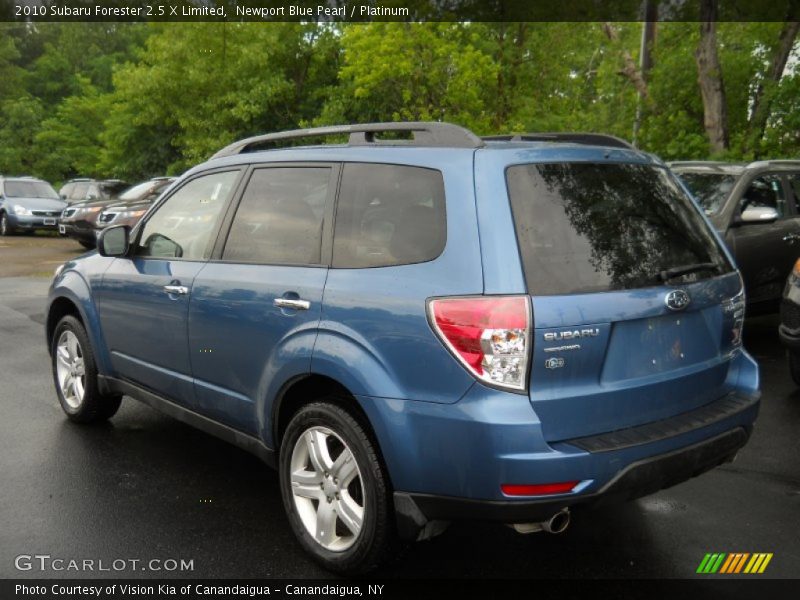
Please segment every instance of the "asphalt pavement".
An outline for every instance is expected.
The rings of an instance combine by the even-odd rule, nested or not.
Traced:
[[[76,426],[65,419],[55,397],[43,332],[45,297],[49,279],[42,277],[0,277],[0,577],[192,577],[196,578],[331,577],[306,557],[294,539],[283,513],[276,473],[245,452],[128,399],[111,422],[100,426]],[[735,462],[649,497],[623,505],[574,514],[571,527],[563,535],[520,535],[501,525],[456,522],[439,538],[411,546],[400,558],[374,575],[389,578],[451,577],[506,578],[692,578],[706,552],[767,552],[775,554],[762,577],[791,578],[800,576],[800,394],[791,380],[776,332],[776,317],[747,321],[745,344],[760,363],[764,398],[755,433]],[[49,555],[51,560],[94,561],[92,571],[17,570],[31,562],[18,556]],[[165,570],[191,560],[192,570]]]

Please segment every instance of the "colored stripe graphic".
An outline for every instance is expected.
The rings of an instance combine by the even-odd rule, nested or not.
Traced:
[[[750,574],[761,574],[765,572],[767,566],[773,557],[773,553],[706,553],[695,573],[704,574],[737,574],[741,573]]]

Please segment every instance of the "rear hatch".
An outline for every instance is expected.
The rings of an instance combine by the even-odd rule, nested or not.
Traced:
[[[626,428],[686,412],[715,400],[726,393],[730,358],[738,351],[743,313],[740,278],[700,213],[666,169],[652,164],[566,162],[526,164],[508,167],[506,175],[526,282],[532,300],[534,331],[529,399],[541,420],[546,440],[556,441]]]

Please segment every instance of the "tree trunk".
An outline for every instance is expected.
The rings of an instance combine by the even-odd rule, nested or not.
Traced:
[[[617,72],[629,80],[633,85],[641,98],[646,99],[648,96],[648,87],[642,72],[637,66],[629,51],[622,49],[623,67]],[[615,27],[609,22],[605,22],[602,27],[607,37],[613,42],[619,42],[619,33]]]
[[[778,44],[770,62],[770,66],[763,81],[759,83],[754,94],[752,110],[749,125],[748,150],[757,150],[758,141],[763,137],[770,112],[772,97],[767,91],[777,85],[780,81],[800,29],[800,21],[787,21],[784,25],[780,34]],[[797,15],[789,15],[791,19]]]
[[[700,41],[695,53],[696,62],[698,71],[698,79],[704,107],[704,126],[713,153],[719,153],[729,149],[729,137],[726,98],[722,71],[717,51],[716,30],[717,0],[701,0],[700,17]]]

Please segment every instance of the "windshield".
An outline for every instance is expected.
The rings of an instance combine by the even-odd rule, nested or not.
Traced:
[[[540,295],[554,295],[638,288],[662,285],[665,281],[690,282],[730,272],[732,268],[695,206],[666,170],[646,165],[627,164],[557,163],[512,166],[507,171],[507,181],[518,240],[529,293]]]
[[[713,173],[686,172],[677,174],[696,199],[707,215],[715,214],[724,203],[737,179],[736,175]]]
[[[36,198],[56,199],[60,198],[50,184],[40,181],[6,181],[5,186],[5,196],[13,198]]]
[[[122,193],[118,198],[121,200],[132,200],[137,199],[142,196],[146,194],[153,185],[153,183],[149,181],[141,183],[131,187]]]

